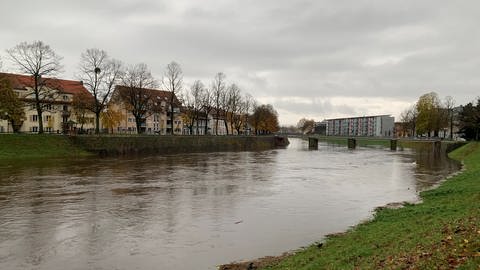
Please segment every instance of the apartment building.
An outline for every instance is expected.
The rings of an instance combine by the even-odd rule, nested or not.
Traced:
[[[377,115],[375,116],[369,116],[357,117],[345,118],[329,119],[325,120],[326,124],[326,136],[355,136],[378,137],[393,137],[395,133],[394,117],[387,115]]]
[[[154,134],[162,134],[160,135],[172,134],[171,125],[171,106],[170,101],[172,92],[157,89],[135,88],[120,85],[115,88],[110,104],[110,108],[123,114],[123,119],[113,131],[115,133],[126,133],[133,134],[137,133]],[[174,99],[173,110],[174,114],[173,131],[174,134],[183,134],[183,123],[181,113],[181,104],[175,95]],[[131,109],[132,105],[132,97],[137,100],[137,105],[142,116],[139,125],[141,130],[137,130],[137,124]]]
[[[29,132],[34,133],[38,132],[39,126],[39,122],[43,120],[44,133],[61,133],[78,129],[82,127],[85,131],[94,129],[94,114],[89,112],[79,112],[73,105],[74,98],[80,96],[84,99],[93,99],[91,93],[84,87],[82,82],[78,81],[58,79],[54,78],[41,78],[42,92],[49,94],[44,97],[42,106],[44,110],[42,114],[43,119],[39,119],[35,104],[33,93],[34,84],[34,80],[32,76],[7,73],[0,73],[0,77],[9,80],[14,91],[20,100],[24,102],[25,118],[20,128],[20,132]],[[0,132],[13,132],[11,124],[4,120],[0,120]]]

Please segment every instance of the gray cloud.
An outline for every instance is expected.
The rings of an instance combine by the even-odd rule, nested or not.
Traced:
[[[399,114],[402,106],[414,101],[425,92],[436,91],[442,96],[451,95],[461,104],[477,97],[480,84],[478,77],[480,38],[478,32],[480,5],[477,1],[448,2],[426,1],[378,1],[365,0],[353,1],[221,0],[189,1],[120,0],[46,1],[7,0],[2,2],[2,10],[9,10],[0,17],[0,43],[3,51],[23,41],[42,40],[64,57],[65,77],[73,78],[81,51],[93,47],[105,49],[110,55],[127,63],[146,62],[159,80],[167,63],[174,60],[182,65],[187,83],[200,78],[208,85],[216,72],[225,71],[228,80],[236,82],[247,92],[265,102],[271,101],[280,113],[281,123],[295,123],[298,116],[321,118],[352,114],[381,113]],[[4,69],[9,66],[3,54]],[[369,107],[365,105],[366,100],[374,103]]]

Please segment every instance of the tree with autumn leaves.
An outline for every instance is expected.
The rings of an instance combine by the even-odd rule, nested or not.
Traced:
[[[15,133],[19,131],[25,119],[24,104],[17,96],[13,90],[12,86],[9,80],[5,78],[0,77],[0,120],[6,120],[11,124],[12,128]]]
[[[279,131],[278,113],[274,109],[272,105],[268,104],[266,105],[261,105],[255,108],[253,114],[250,118],[250,124],[254,127],[256,135],[260,135],[269,134]]]
[[[416,109],[418,113],[417,118],[416,128],[417,134],[426,134],[429,138],[433,133],[433,136],[438,137],[440,129],[441,129],[447,126],[446,122],[446,118],[445,111],[442,105],[437,93],[431,92],[421,96],[417,102]]]

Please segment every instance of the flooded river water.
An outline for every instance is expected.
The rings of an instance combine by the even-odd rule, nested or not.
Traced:
[[[346,147],[320,143],[319,150],[309,151],[306,142],[292,138],[289,148],[257,152],[200,153],[123,159],[117,158],[49,161],[24,164],[0,163],[0,269],[216,269],[216,265],[233,261],[277,254],[301,247],[323,238],[325,234],[343,231],[363,220],[371,217],[374,208],[392,202],[417,200],[419,191],[434,185],[445,175],[458,169],[458,165],[442,156],[408,150],[393,152],[383,149],[361,148],[350,152]]]

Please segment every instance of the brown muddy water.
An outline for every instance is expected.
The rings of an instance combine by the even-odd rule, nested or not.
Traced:
[[[217,265],[237,260],[251,259],[268,255],[277,255],[322,239],[326,234],[343,231],[363,220],[371,217],[374,208],[392,202],[417,200],[419,191],[434,185],[446,175],[458,169],[459,165],[438,154],[428,151],[403,151],[393,152],[383,149],[361,148],[350,152],[346,147],[320,143],[318,151],[308,151],[307,142],[292,139],[289,148],[257,152],[200,153],[125,159],[87,159],[78,161],[56,160],[24,164],[0,164],[0,269],[215,269]]]

